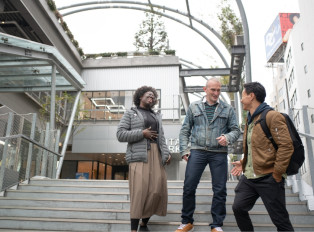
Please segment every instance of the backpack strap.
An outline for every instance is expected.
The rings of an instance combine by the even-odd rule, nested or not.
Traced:
[[[261,113],[261,115],[260,119],[255,122],[255,126],[258,123],[260,123],[263,130],[266,136],[271,142],[273,145],[276,151],[278,148],[278,147],[274,140],[266,123],[266,116],[269,111],[273,109],[267,109],[265,110]]]

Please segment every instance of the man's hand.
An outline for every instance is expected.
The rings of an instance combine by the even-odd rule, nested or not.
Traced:
[[[226,137],[224,135],[220,135],[222,136],[216,138],[216,139],[221,146],[227,146],[228,144]]]
[[[171,156],[172,157],[169,153],[169,158],[167,159],[166,164],[169,165],[171,160]]]
[[[189,159],[190,154],[185,154],[187,155],[182,156],[182,160],[183,158],[187,163],[188,161],[188,157]]]
[[[242,165],[240,161],[235,161],[237,162],[232,162],[232,165],[234,165],[233,169],[231,170],[231,174],[235,176],[237,176],[241,175],[242,171]]]

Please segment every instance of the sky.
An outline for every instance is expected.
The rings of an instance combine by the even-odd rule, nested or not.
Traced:
[[[140,23],[145,19],[144,12],[136,10],[116,9],[105,9],[91,10],[65,16],[64,19],[74,36],[86,54],[90,53],[135,51],[134,40],[134,35],[138,31]],[[288,13],[299,12],[298,0],[242,0],[249,26],[250,38],[252,81],[258,81],[265,86],[268,94],[266,100],[270,103],[269,94],[272,89],[272,82],[273,70],[266,67],[267,63],[264,42],[264,36],[278,13]],[[170,49],[176,50],[176,55],[195,64],[204,68],[217,67],[224,67],[223,62],[207,41],[198,34],[185,26],[166,18],[163,18],[168,33]],[[220,8],[221,0],[189,0],[189,6],[192,14],[197,18],[201,19],[218,32],[220,31],[217,16]],[[231,60],[228,51],[224,48],[219,40],[203,27],[193,22],[194,27],[199,30],[209,38],[221,51],[229,64]],[[185,0],[150,0],[154,4],[163,5],[181,11],[186,12]],[[68,5],[74,2],[85,2],[88,0],[55,0],[57,7]],[[237,15],[240,17],[236,2],[236,0],[228,0]],[[185,18],[181,17],[179,19],[186,23],[190,23]],[[200,78],[198,81],[202,81],[200,85],[204,84],[204,79]],[[137,2],[143,2],[147,3],[147,0],[137,0]],[[143,7],[136,5],[131,5],[134,7]],[[61,13],[67,12],[64,9]]]

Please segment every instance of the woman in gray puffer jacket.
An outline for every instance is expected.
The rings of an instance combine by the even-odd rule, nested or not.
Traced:
[[[129,165],[129,180],[131,231],[133,232],[137,231],[139,220],[142,219],[141,227],[146,227],[151,216],[155,214],[161,216],[165,216],[167,211],[167,200],[168,196],[167,189],[167,180],[164,165],[170,162],[171,156],[166,144],[162,125],[161,114],[155,113],[152,109],[157,102],[158,93],[153,87],[142,86],[136,90],[133,99],[135,106],[125,112],[118,126],[117,133],[117,137],[120,142],[128,142],[126,154],[126,160]]]

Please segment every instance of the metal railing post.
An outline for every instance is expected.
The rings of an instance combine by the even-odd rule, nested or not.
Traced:
[[[7,158],[8,152],[9,139],[5,139],[5,142],[2,156],[2,160],[0,168],[0,189],[1,191],[3,186],[5,175],[5,171]],[[13,120],[14,115],[12,114],[14,113],[10,112],[8,114],[8,121],[6,131],[6,137],[10,136]]]
[[[39,147],[38,150],[36,158],[36,164],[35,175],[40,175],[41,164],[42,156],[42,155],[44,151],[41,151],[41,150]],[[40,139],[39,143],[42,144],[44,143],[44,135],[42,132],[40,135]]]
[[[45,150],[43,153],[42,157],[41,172],[41,176],[46,176],[47,168],[48,152]],[[47,147],[48,147],[49,143],[49,123],[47,123],[46,126],[45,141],[44,146]]]
[[[178,95],[178,117],[180,123],[181,121],[181,95]]]
[[[52,178],[53,174],[53,167],[54,155],[49,152],[48,151],[47,160],[47,171],[46,176],[50,178]],[[48,145],[49,149],[54,150],[55,133],[54,131],[50,129],[49,132],[49,143]]]
[[[26,170],[25,179],[28,180],[30,179],[30,175],[32,159],[33,149],[33,145],[34,144],[30,143],[28,152],[28,156]],[[36,126],[37,116],[36,112],[35,114],[34,112],[32,119],[32,124],[31,128],[30,139],[34,139]]]
[[[55,155],[54,154],[53,163],[53,169],[52,178],[56,178],[57,166],[57,161],[58,157]],[[55,152],[59,152],[59,146],[60,134],[60,130],[57,130],[57,132],[55,142],[55,149],[54,147]]]
[[[50,130],[54,130],[55,128],[55,112],[56,94],[56,65],[52,65],[51,85],[51,89],[50,104]]]
[[[311,180],[313,192],[314,190],[314,169],[310,167],[313,167],[314,163],[313,153],[312,142],[310,137],[306,136],[306,144],[308,157],[310,170]],[[308,112],[307,110],[308,106],[303,106],[302,109],[303,113],[303,117],[304,131],[306,134],[310,134],[310,128],[308,116]]]

